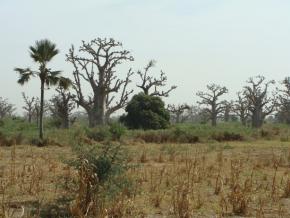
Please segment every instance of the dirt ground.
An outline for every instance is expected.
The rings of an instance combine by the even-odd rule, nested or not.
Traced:
[[[133,166],[127,173],[130,178],[136,182],[136,193],[122,204],[126,213],[125,217],[261,217],[290,217],[290,143],[277,141],[257,141],[255,142],[239,142],[195,144],[155,144],[133,143],[126,145],[129,152],[130,162]],[[27,217],[63,217],[66,212],[68,217],[71,201],[74,197],[73,188],[73,179],[77,177],[77,172],[71,167],[65,164],[65,160],[69,159],[73,154],[69,147],[48,146],[40,148],[28,145],[0,147],[0,213],[4,217]]]

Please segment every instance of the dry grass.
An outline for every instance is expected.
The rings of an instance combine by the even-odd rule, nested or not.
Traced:
[[[185,218],[190,217],[228,217],[232,216],[249,217],[290,217],[290,179],[289,175],[290,157],[290,144],[274,141],[257,141],[250,144],[246,142],[236,142],[226,145],[220,143],[208,144],[174,144],[170,145],[154,144],[137,144],[127,145],[131,154],[130,163],[137,165],[126,173],[137,183],[136,190],[133,195],[129,196],[124,192],[117,196],[112,202],[110,207],[104,208],[102,217],[177,217]],[[86,168],[82,168],[82,172],[78,172],[63,163],[60,158],[72,156],[71,150],[66,147],[49,146],[40,148],[22,145],[22,146],[0,147],[0,217],[19,217],[23,213],[23,217],[69,217],[73,215],[86,218],[86,210],[93,205],[89,199],[85,204],[81,195],[88,197],[85,188],[85,183],[89,179]],[[81,173],[86,175],[86,181],[78,180]]]

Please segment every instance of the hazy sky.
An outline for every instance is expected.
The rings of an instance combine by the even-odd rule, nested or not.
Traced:
[[[122,42],[125,49],[130,50],[135,58],[134,63],[126,64],[120,69],[120,74],[125,74],[127,68],[140,69],[151,59],[157,59],[157,67],[153,72],[157,73],[161,68],[168,76],[168,84],[179,86],[165,102],[172,103],[181,103],[186,102],[192,104],[198,100],[194,93],[205,88],[206,84],[214,82],[228,87],[231,93],[229,97],[234,97],[234,93],[241,89],[248,77],[263,74],[269,79],[275,79],[279,81],[284,77],[290,75],[290,0],[284,0],[119,0],[18,0],[0,0],[0,26],[1,30],[0,51],[0,96],[7,98],[19,107],[23,106],[21,92],[26,91],[30,95],[39,95],[39,81],[35,79],[23,88],[16,83],[17,75],[13,70],[14,67],[35,66],[29,56],[28,47],[34,44],[35,40],[47,38],[56,43],[61,52],[49,66],[56,70],[61,69],[69,76],[71,72],[71,65],[65,61],[65,56],[71,44],[79,47],[81,40],[90,40],[97,37],[112,37]],[[48,91],[47,97],[54,92]]]

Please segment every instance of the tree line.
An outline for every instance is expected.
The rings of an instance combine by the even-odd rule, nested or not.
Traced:
[[[135,61],[129,50],[124,49],[122,43],[110,38],[98,38],[87,42],[83,41],[77,50],[73,44],[66,55],[66,60],[73,68],[71,78],[62,77],[60,70],[53,70],[49,67],[49,63],[59,52],[55,44],[47,39],[36,41],[35,45],[29,47],[30,56],[38,65],[38,69],[22,68],[14,68],[19,76],[18,83],[24,85],[34,77],[38,78],[40,82],[40,97],[28,97],[23,92],[24,108],[28,121],[36,120],[39,128],[39,137],[43,139],[43,116],[49,110],[53,118],[60,120],[60,126],[68,129],[71,119],[71,115],[74,108],[79,107],[83,108],[87,115],[90,127],[107,124],[112,114],[121,109],[125,109],[127,113],[119,119],[130,128],[166,128],[170,120],[177,123],[195,119],[204,122],[210,121],[213,126],[217,125],[218,120],[223,119],[227,122],[231,119],[237,119],[244,125],[251,123],[252,127],[260,128],[267,116],[276,112],[276,116],[279,121],[290,124],[290,77],[286,77],[282,82],[283,89],[276,88],[275,92],[270,92],[270,88],[276,83],[272,80],[268,81],[262,76],[249,78],[243,88],[237,95],[236,100],[228,101],[222,99],[229,92],[226,87],[215,84],[206,85],[206,91],[200,91],[195,94],[200,99],[194,107],[186,104],[172,105],[165,106],[162,98],[166,97],[178,87],[163,88],[167,85],[167,76],[162,70],[157,74],[151,74],[156,62],[152,60],[141,70],[135,72],[130,67],[123,78],[117,68],[122,63]],[[0,99],[0,118],[13,113],[15,108],[4,99]],[[133,75],[137,75],[139,79],[136,87],[140,89],[140,93],[135,95],[129,87]],[[44,98],[45,88],[55,86],[56,94],[47,102]],[[90,87],[90,94],[85,94],[84,87]]]

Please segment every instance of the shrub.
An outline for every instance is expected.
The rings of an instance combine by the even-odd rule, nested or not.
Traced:
[[[181,128],[177,126],[177,128],[176,126],[173,132],[174,134],[174,140],[175,138],[174,142],[187,143],[196,143],[200,141],[198,136],[194,135],[193,132],[184,130]]]
[[[31,145],[34,145],[40,147],[49,146],[47,145],[51,144],[51,142],[49,138],[45,138],[41,140],[40,138],[32,138],[30,141]]]
[[[11,138],[9,138],[1,132],[0,133],[0,146],[11,146],[16,144],[15,139]]]
[[[23,143],[24,139],[24,138],[22,134],[23,133],[19,133],[17,134],[13,137],[15,141],[16,145],[21,145]]]
[[[126,128],[120,123],[116,122],[111,124],[110,125],[109,132],[111,133],[113,141],[114,140],[120,140],[122,136],[126,133]]]
[[[135,137],[142,140],[147,143],[162,143],[171,142],[172,140],[172,135],[170,131],[168,130],[160,130],[156,131],[152,130],[147,130],[149,131],[141,131],[137,132],[136,136]]]
[[[225,131],[217,134],[213,134],[212,136],[212,140],[213,139],[219,142],[226,141],[242,141],[244,139],[242,135],[238,133],[228,132],[229,131]]]
[[[170,117],[169,112],[165,109],[165,105],[163,101],[159,97],[151,96],[141,93],[134,96],[128,104],[126,108],[127,115],[122,116],[119,120],[123,123],[129,128],[134,129],[163,129],[169,127],[169,121]]]
[[[99,127],[92,129],[88,129],[87,132],[87,137],[95,141],[100,142],[108,140],[110,140],[112,136],[110,130],[107,126],[102,126],[104,127]]]
[[[130,180],[126,177],[125,173],[128,169],[126,153],[122,146],[110,144],[104,145],[78,145],[73,147],[73,151],[74,151],[78,159],[71,160],[70,164],[74,166],[79,172],[79,189],[76,200],[72,208],[72,213],[74,216],[81,217],[88,214],[91,217],[98,217],[102,214],[105,214],[107,210],[106,208],[110,206],[114,199],[121,193],[126,193],[130,196],[132,184]]]

